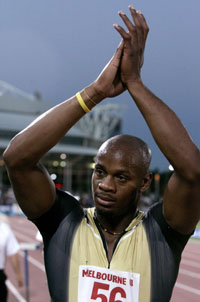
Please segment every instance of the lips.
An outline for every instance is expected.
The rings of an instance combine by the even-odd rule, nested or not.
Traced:
[[[112,196],[104,194],[98,193],[95,194],[96,200],[99,204],[106,205],[110,205],[114,203],[115,203],[116,199],[115,200]]]

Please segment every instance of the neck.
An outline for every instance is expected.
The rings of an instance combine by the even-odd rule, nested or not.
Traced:
[[[114,232],[110,230],[108,230],[108,229],[103,227],[98,220],[97,218],[97,220],[98,222],[103,231],[109,234],[114,236],[118,236],[124,233],[125,232],[125,228],[123,231],[119,232]]]
[[[127,215],[119,216],[115,216],[111,214],[110,215],[102,213],[98,213],[100,212],[96,211],[96,218],[103,231],[108,233],[112,235],[121,235],[125,230],[136,215],[137,214],[137,210],[134,210],[134,212]]]

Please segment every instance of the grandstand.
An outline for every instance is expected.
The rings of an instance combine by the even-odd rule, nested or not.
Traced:
[[[47,168],[57,186],[75,193],[89,192],[90,188],[90,182],[93,160],[98,148],[103,141],[113,135],[121,132],[121,119],[117,112],[119,112],[119,105],[109,103],[105,105],[100,105],[94,109],[91,113],[87,115],[75,126],[71,129],[55,147],[51,149],[48,153],[42,160],[44,164]],[[2,158],[2,154],[12,137],[31,123],[34,119],[47,110],[52,107],[51,103],[41,98],[39,93],[33,95],[25,92],[5,82],[0,81],[0,189],[5,190],[10,186],[6,172],[5,166]]]

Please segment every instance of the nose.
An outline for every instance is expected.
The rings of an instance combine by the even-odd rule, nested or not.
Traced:
[[[115,192],[116,190],[116,188],[114,180],[111,176],[107,175],[106,177],[99,182],[99,189],[107,192],[112,191],[110,192]]]

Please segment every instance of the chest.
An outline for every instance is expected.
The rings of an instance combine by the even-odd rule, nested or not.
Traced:
[[[88,225],[87,223],[82,223],[78,229],[74,238],[72,249],[71,258],[71,262],[78,265],[93,265],[107,268],[118,269],[128,271],[136,271],[138,272],[146,268],[150,263],[150,259],[148,243],[145,231],[141,223],[137,228],[126,233],[119,239],[120,240],[106,236],[106,240],[103,240],[99,232],[95,226]]]
[[[115,235],[109,234],[107,232],[103,232],[103,238],[104,238],[106,247],[107,253],[108,262],[110,263],[112,258],[112,256],[117,245],[119,243],[120,237]]]
[[[149,250],[146,235],[142,225],[131,231],[122,236],[118,242],[114,240],[107,238],[107,242],[103,242],[100,234],[95,227],[82,223],[78,229],[74,238],[72,248],[70,264],[70,297],[73,293],[78,292],[78,285],[80,282],[80,267],[86,267],[87,269],[84,274],[91,274],[90,279],[87,275],[89,281],[94,283],[100,272],[104,269],[103,276],[112,275],[110,272],[116,271],[121,274],[125,274],[123,278],[127,278],[127,274],[135,273],[139,275],[140,282],[139,288],[141,298],[144,292],[149,294],[150,290],[150,280],[151,270]],[[73,302],[73,299],[69,300]]]

